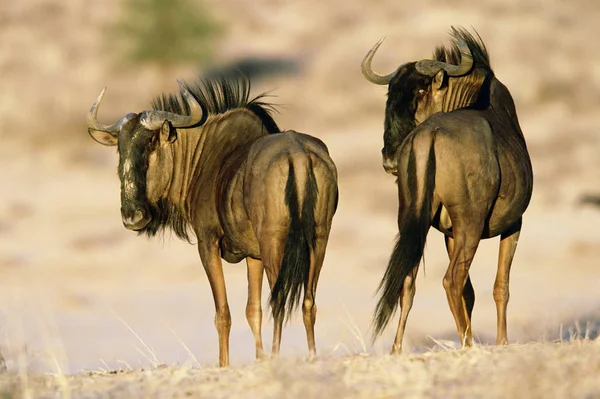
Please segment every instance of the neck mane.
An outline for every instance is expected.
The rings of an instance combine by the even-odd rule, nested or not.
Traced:
[[[476,69],[467,75],[462,77],[450,77],[448,80],[448,88],[443,102],[442,109],[443,112],[450,112],[458,109],[470,107],[476,103],[481,89],[486,77],[487,73],[480,69]]]
[[[144,232],[152,236],[169,228],[179,237],[190,241],[190,227],[193,220],[193,208],[203,201],[203,197],[215,192],[216,179],[224,161],[233,153],[264,135],[278,133],[280,129],[272,117],[273,105],[263,101],[265,94],[250,99],[250,83],[247,78],[240,76],[232,78],[205,79],[192,84],[184,83],[187,89],[201,105],[207,114],[198,126],[184,129],[177,129],[178,137],[176,142],[160,150],[159,156],[172,157],[173,168],[170,183],[161,199],[151,209],[153,220]],[[152,108],[189,116],[190,110],[188,104],[173,94],[162,94],[152,101]]]

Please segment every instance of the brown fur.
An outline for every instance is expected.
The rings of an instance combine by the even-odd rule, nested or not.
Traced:
[[[498,319],[497,344],[507,343],[506,314],[509,274],[519,235],[522,217],[531,199],[533,179],[531,165],[524,138],[519,125],[513,100],[508,90],[492,73],[485,45],[463,29],[453,29],[453,35],[467,42],[474,59],[474,69],[466,76],[449,78],[443,70],[432,76],[420,75],[411,63],[400,69],[391,80],[389,87],[383,152],[385,170],[398,176],[399,206],[399,237],[380,287],[382,293],[375,314],[375,335],[379,334],[389,321],[399,303],[402,310],[392,353],[400,353],[406,321],[415,295],[415,280],[429,226],[434,227],[444,233],[450,261],[443,283],[461,342],[466,346],[472,345],[471,316],[475,296],[468,272],[480,240],[500,236],[500,253],[494,290]],[[457,64],[461,61],[457,44],[448,48],[439,47],[435,54],[437,60]]]
[[[119,133],[119,140],[142,149],[137,151],[142,160],[129,162],[145,173],[136,172],[140,179],[123,183],[136,188],[123,206],[142,212],[145,206],[149,209],[163,209],[166,213],[150,233],[173,226],[168,220],[177,220],[175,226],[185,227],[177,234],[186,239],[185,229],[190,228],[196,236],[201,261],[209,278],[216,309],[215,323],[219,337],[219,364],[226,367],[229,362],[229,334],[231,322],[221,259],[234,263],[247,259],[249,292],[246,314],[255,339],[257,359],[263,356],[261,295],[262,277],[265,271],[273,294],[271,301],[274,318],[273,355],[279,352],[282,326],[287,307],[288,315],[298,301],[300,290],[304,289],[302,308],[310,355],[316,355],[314,328],[316,312],[315,298],[317,283],[337,202],[337,171],[324,143],[314,137],[292,131],[278,133],[278,128],[261,103],[242,100],[247,90],[236,90],[235,83],[221,81],[221,86],[209,83],[189,89],[209,114],[199,126],[174,129],[167,120],[158,131],[149,131],[139,123]],[[155,104],[156,108],[184,114],[189,107],[173,98],[162,96]],[[120,146],[119,153],[123,157],[137,152]],[[151,220],[135,229],[143,230],[153,224]],[[153,215],[150,211],[145,217],[152,219]],[[122,159],[121,164],[131,161]]]

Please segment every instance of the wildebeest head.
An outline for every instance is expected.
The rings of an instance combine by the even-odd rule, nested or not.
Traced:
[[[444,51],[434,60],[424,60],[403,64],[393,72],[387,75],[381,75],[371,69],[371,63],[375,53],[383,41],[382,39],[368,52],[362,63],[362,72],[368,81],[380,85],[388,85],[388,95],[386,106],[384,129],[384,146],[382,150],[383,165],[386,172],[395,174],[397,166],[397,152],[402,142],[413,129],[433,114],[439,112],[448,112],[468,105],[473,102],[481,85],[479,74],[475,74],[477,79],[468,78],[473,67],[473,58],[469,47],[460,35],[456,35],[456,52],[461,55],[457,65],[439,59],[445,57]]]
[[[176,128],[190,127],[201,122],[205,113],[201,105],[189,92],[182,82],[178,81],[182,94],[190,110],[189,115],[181,115],[165,111],[154,110],[144,111],[138,114],[130,112],[113,125],[102,125],[97,120],[97,112],[105,92],[105,87],[91,108],[88,117],[88,131],[92,138],[101,144],[109,146],[118,146],[119,162],[118,174],[121,181],[121,208],[122,222],[127,229],[138,231],[145,229],[152,221],[158,202],[168,189],[171,182],[173,161],[169,151],[158,151],[162,147],[172,145],[177,139]]]

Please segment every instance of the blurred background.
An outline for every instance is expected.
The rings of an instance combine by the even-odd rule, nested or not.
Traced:
[[[149,240],[121,227],[116,151],[98,145],[86,135],[86,112],[104,86],[109,86],[98,118],[110,124],[126,113],[146,110],[154,95],[177,89],[176,78],[192,80],[198,75],[241,69],[252,78],[254,95],[268,90],[281,111],[275,118],[280,126],[315,135],[326,142],[339,169],[340,201],[318,290],[317,343],[320,354],[388,353],[396,326],[396,317],[382,338],[371,345],[369,325],[378,282],[383,275],[396,233],[396,190],[393,177],[386,175],[380,163],[386,88],[368,83],[360,73],[360,61],[379,37],[388,36],[374,62],[374,69],[387,73],[402,63],[430,57],[436,45],[448,43],[451,24],[477,29],[487,46],[496,75],[512,92],[534,165],[535,185],[512,270],[508,338],[517,343],[597,334],[600,323],[600,48],[600,4],[595,0],[465,0],[379,1],[189,0],[4,0],[0,7],[0,346],[9,369],[54,372],[73,372],[178,363],[211,366],[217,363],[217,335],[213,324],[214,308],[211,292],[195,248],[172,237]],[[458,338],[441,283],[447,264],[442,234],[431,230],[426,251],[426,270],[419,273],[415,303],[408,324],[404,348],[417,351]],[[478,342],[489,345],[495,341],[496,319],[492,290],[496,268],[498,239],[483,241],[470,271],[477,296],[472,325]],[[244,313],[247,292],[245,264],[225,265],[232,319],[231,362],[236,365],[253,360],[253,341]],[[302,318],[295,316],[283,331],[282,356],[307,356]],[[270,349],[271,319],[264,316],[264,346]]]

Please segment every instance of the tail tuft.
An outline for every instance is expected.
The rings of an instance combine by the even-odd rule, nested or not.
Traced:
[[[311,166],[308,167],[306,184],[302,210],[300,211],[298,196],[295,180],[295,170],[292,162],[290,160],[288,178],[285,189],[286,203],[290,213],[290,224],[284,247],[283,259],[276,282],[271,293],[270,301],[274,319],[284,317],[286,321],[299,304],[303,287],[308,278],[310,266],[310,253],[315,247],[315,221],[314,216],[318,189],[314,173]]]
[[[417,191],[417,177],[414,148],[409,153],[407,181],[408,193],[404,193],[403,197],[409,206],[405,210],[399,223],[399,233],[385,273],[379,285],[377,292],[381,294],[374,313],[373,322],[373,339],[379,336],[387,325],[397,309],[403,290],[404,282],[409,273],[417,266],[423,255],[427,234],[429,230],[431,219],[432,198],[435,184],[435,159],[434,146],[432,141],[427,161],[425,181],[425,188],[422,192],[424,197],[419,201],[415,199]],[[398,186],[400,190],[402,186],[400,180]]]

